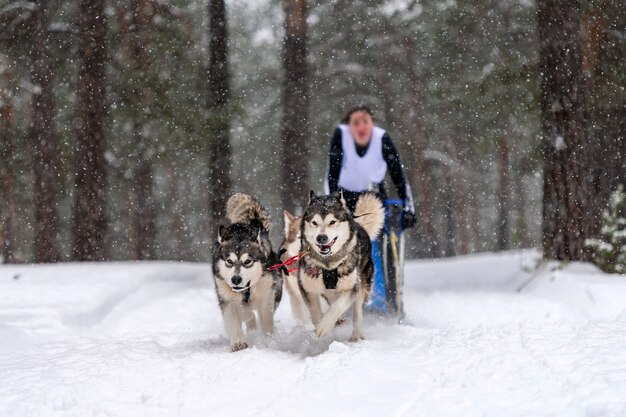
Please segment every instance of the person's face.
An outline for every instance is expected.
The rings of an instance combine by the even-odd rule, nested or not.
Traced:
[[[364,111],[357,111],[352,114],[349,121],[349,126],[351,130],[352,135],[357,145],[361,146],[365,146],[369,143],[374,125],[372,116]]]

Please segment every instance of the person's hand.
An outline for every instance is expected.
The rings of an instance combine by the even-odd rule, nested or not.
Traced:
[[[405,229],[410,228],[415,226],[417,222],[417,216],[412,212],[408,210],[403,211],[402,222],[402,228]]]

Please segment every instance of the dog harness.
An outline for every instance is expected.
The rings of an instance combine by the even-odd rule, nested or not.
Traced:
[[[307,274],[312,276],[319,277],[320,269],[322,272],[322,278],[324,285],[325,289],[336,289],[338,282],[339,278],[338,269],[331,270],[327,270],[311,265],[306,265],[304,268]]]
[[[339,275],[337,269],[333,269],[335,270],[323,270],[322,275],[323,273],[323,279],[324,285],[326,289],[336,289],[339,277]]]

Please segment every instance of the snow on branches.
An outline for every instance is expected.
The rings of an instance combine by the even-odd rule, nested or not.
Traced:
[[[587,239],[586,246],[593,250],[593,262],[603,270],[610,273],[626,273],[626,212],[625,208],[626,195],[623,184],[619,186],[610,196],[608,209],[604,211],[602,216],[603,224],[600,233],[602,237],[595,239]]]

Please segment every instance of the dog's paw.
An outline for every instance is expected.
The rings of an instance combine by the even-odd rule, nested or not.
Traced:
[[[336,327],[340,327],[344,325],[346,323],[346,319],[344,317],[340,317],[335,324]]]
[[[318,325],[316,327],[315,332],[317,337],[323,337],[329,333],[335,326],[336,322],[322,319]]]
[[[231,350],[232,352],[236,352],[242,350],[247,349],[248,347],[247,343],[244,341],[240,341],[233,343],[231,346]]]
[[[353,333],[349,339],[350,342],[358,342],[362,340],[365,340],[365,337],[360,333]]]

